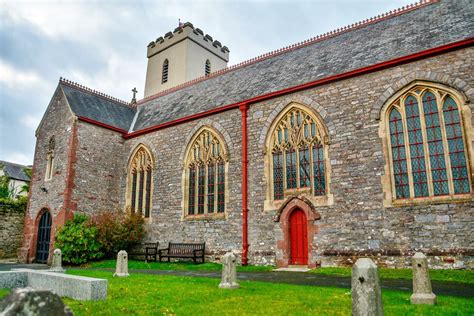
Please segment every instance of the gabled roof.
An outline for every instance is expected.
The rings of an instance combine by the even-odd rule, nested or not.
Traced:
[[[3,170],[6,176],[7,176],[12,179],[28,182],[30,182],[30,178],[25,174],[24,169],[31,169],[31,166],[26,166],[9,162],[5,161],[0,161],[0,169],[3,165]]]
[[[185,118],[196,117],[203,113],[229,107],[253,98],[269,95],[302,85],[325,80],[392,61],[452,44],[474,39],[474,2],[470,0],[423,0],[418,3],[324,34],[298,44],[292,45],[216,72],[207,77],[199,78],[141,100],[134,107],[128,103],[106,95],[64,79],[60,80],[59,87],[64,93],[73,113],[81,119],[130,135],[152,130],[156,126],[166,126]]]
[[[350,71],[473,37],[474,33],[474,2],[467,0],[448,0],[439,2],[433,1],[423,1],[416,10],[404,10],[390,14],[389,18],[373,20],[358,27],[350,27],[347,31],[343,31],[327,36],[321,40],[316,39],[282,53],[277,53],[271,56],[228,71],[224,71],[207,79],[166,92],[139,102],[137,117],[132,130],[136,131],[223,106],[308,82]]]
[[[61,78],[59,85],[67,99],[69,105],[73,113],[80,118],[85,118],[127,131],[131,125],[136,112],[135,108],[131,107],[127,103],[82,86],[81,86]]]

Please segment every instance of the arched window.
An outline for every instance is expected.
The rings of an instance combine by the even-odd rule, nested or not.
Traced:
[[[313,196],[325,196],[327,192],[325,145],[322,129],[315,116],[310,112],[301,107],[291,107],[280,118],[274,127],[271,136],[268,151],[271,155],[270,163],[271,167],[272,198],[276,201],[285,199],[288,196],[300,193],[309,194]]]
[[[129,181],[128,190],[128,205],[131,211],[141,213],[146,218],[150,218],[153,187],[153,174],[154,164],[152,156],[149,150],[144,145],[139,145],[135,151],[130,162],[129,166],[128,183]]]
[[[438,87],[433,87],[421,85],[415,85],[393,101],[387,109],[389,154],[391,165],[392,196],[398,200],[467,194],[471,193],[471,186],[467,151],[460,112],[460,99],[453,93]]]
[[[48,150],[46,158],[47,160],[45,179],[45,180],[49,180],[51,179],[53,175],[54,165],[54,156],[55,144],[55,140],[54,136],[52,136],[49,141],[48,146]]]
[[[185,163],[186,180],[185,183],[185,210],[186,215],[199,215],[224,213],[226,206],[226,173],[228,161],[226,147],[223,140],[217,133],[206,127],[196,134],[196,136],[192,139],[191,144],[187,151],[187,157]]]
[[[211,64],[208,58],[205,63],[205,76],[208,76],[211,72]]]
[[[169,63],[168,59],[164,59],[166,60],[163,62],[162,71],[162,83],[166,83],[168,80],[169,67]]]

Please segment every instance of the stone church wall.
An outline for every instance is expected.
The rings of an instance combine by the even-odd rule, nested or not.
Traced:
[[[126,144],[127,148],[125,151],[128,159],[138,144],[143,144],[151,149],[156,161],[156,166],[153,179],[154,183],[151,217],[147,221],[147,239],[151,241],[159,241],[163,246],[170,242],[206,242],[209,258],[215,258],[229,250],[239,250],[241,246],[241,192],[240,188],[241,170],[241,145],[240,110],[235,110],[219,114],[203,120],[191,122],[164,129],[129,140]],[[208,219],[192,220],[182,219],[183,213],[182,197],[183,169],[184,153],[191,138],[201,126],[210,126],[223,136],[227,144],[230,153],[228,175],[229,193],[230,191],[229,202],[226,207],[227,219]],[[122,208],[125,203],[126,181],[125,169],[122,169]]]
[[[21,246],[22,241],[23,237],[23,230],[25,214],[25,210],[20,210],[7,204],[0,203],[0,259],[9,258],[13,258],[17,256],[18,250]]]
[[[323,265],[350,264],[357,255],[373,256],[382,264],[393,266],[403,266],[407,264],[403,255],[410,255],[417,248],[430,254],[433,265],[459,267],[472,261],[472,225],[474,217],[474,204],[472,200],[463,202],[399,207],[383,207],[382,179],[385,161],[382,150],[382,141],[379,135],[379,121],[374,118],[373,106],[386,90],[404,78],[418,74],[432,76],[418,79],[436,79],[435,74],[442,74],[462,80],[474,88],[471,72],[474,50],[466,49],[458,51],[326,85],[251,105],[248,113],[249,203],[249,259],[251,264],[276,264],[283,256],[281,248],[283,233],[276,219],[279,210],[263,210],[266,191],[264,140],[269,127],[276,115],[291,102],[298,102],[313,108],[323,119],[328,129],[330,141],[328,158],[331,166],[331,192],[334,197],[334,203],[315,207],[321,218],[315,221],[316,231],[311,252],[312,266]],[[151,148],[156,160],[152,214],[148,227],[148,239],[165,243],[169,241],[206,241],[210,259],[214,259],[227,250],[241,251],[241,125],[239,109],[210,116],[204,120],[186,123],[134,138],[126,142],[126,153],[128,158],[140,142]],[[228,218],[224,220],[182,220],[182,171],[183,153],[193,133],[202,125],[210,125],[223,135],[228,134],[231,141],[229,170],[230,200],[227,206]],[[121,182],[122,206],[125,202],[126,175],[124,171]]]
[[[380,121],[374,115],[374,106],[387,90],[407,78],[415,78],[447,84],[449,77],[465,83],[461,92],[474,96],[474,80],[472,76],[474,49],[467,48],[373,73],[335,82],[251,105],[248,112],[248,140],[249,258],[250,264],[280,264],[285,256],[284,249],[287,245],[279,218],[281,210],[267,209],[264,204],[267,187],[265,172],[265,138],[273,120],[292,101],[309,107],[319,114],[328,129],[329,139],[330,186],[333,202],[315,206],[314,233],[310,250],[310,266],[350,264],[358,255],[373,256],[383,265],[403,266],[407,264],[405,256],[419,249],[428,253],[433,264],[437,266],[461,267],[472,263],[473,245],[474,201],[395,207],[384,207],[383,180],[385,161],[379,130]],[[204,119],[184,123],[126,140],[118,133],[83,122],[74,123],[61,95],[57,95],[53,99],[37,138],[30,204],[26,218],[24,253],[34,254],[32,243],[38,212],[46,206],[55,218],[61,210],[66,192],[66,167],[71,140],[76,139],[76,155],[74,161],[74,180],[72,184],[72,208],[91,214],[101,210],[125,210],[128,160],[137,145],[142,144],[150,148],[156,162],[153,172],[153,191],[151,216],[147,221],[147,241],[160,241],[161,247],[169,242],[207,242],[208,260],[214,260],[230,249],[240,253],[242,236],[241,183],[241,114],[238,109],[212,115]],[[229,150],[228,186],[229,198],[226,208],[226,219],[187,219],[183,217],[183,164],[185,151],[191,138],[203,126],[209,126],[221,134]],[[44,181],[48,143],[53,134],[56,139],[55,171],[52,180]]]
[[[276,252],[276,260],[282,256],[281,251],[274,248],[283,235],[278,223],[273,222],[277,211],[263,211],[266,186],[264,172],[262,132],[268,128],[273,120],[272,112],[279,111],[292,101],[301,102],[311,107],[322,116],[330,134],[329,157],[331,168],[331,192],[334,197],[334,205],[316,207],[322,219],[316,221],[318,232],[314,238],[312,252],[317,264],[328,265],[350,263],[351,256],[362,254],[387,257],[382,263],[393,265],[406,263],[388,258],[389,254],[411,254],[416,249],[421,249],[434,256],[433,262],[445,266],[445,261],[462,267],[464,258],[472,263],[474,208],[474,201],[434,205],[423,205],[387,208],[383,206],[382,177],[384,170],[385,159],[382,152],[382,141],[379,136],[379,122],[373,116],[372,106],[387,89],[404,78],[417,73],[432,77],[419,79],[435,80],[435,73],[459,79],[474,87],[472,74],[474,55],[474,49],[465,49],[436,57],[415,62],[363,76],[341,81],[252,105],[249,111],[249,156],[250,228],[251,260],[254,253]],[[265,260],[256,262],[271,262],[272,256]]]
[[[63,207],[66,184],[66,179],[68,159],[71,137],[73,133],[74,120],[71,112],[67,105],[63,94],[57,90],[43,119],[42,124],[37,131],[34,161],[30,190],[30,197],[25,220],[25,236],[19,259],[24,262],[33,260],[35,253],[35,236],[37,232],[38,216],[40,211],[47,209],[50,211],[53,218],[53,229],[52,234],[54,237],[55,227],[55,221]],[[45,180],[47,160],[47,155],[49,148],[49,141],[53,135],[55,140],[53,176],[50,180]]]
[[[86,213],[90,215],[102,211],[120,211],[119,204],[121,195],[120,188],[120,181],[121,175],[126,168],[126,158],[124,155],[124,141],[120,133],[100,127],[84,122],[78,122],[78,140],[75,167],[75,173],[74,188],[72,198],[73,203],[77,204],[77,211]]]

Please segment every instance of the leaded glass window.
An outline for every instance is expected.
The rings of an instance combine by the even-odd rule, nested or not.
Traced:
[[[395,186],[396,194],[397,198],[404,198],[409,197],[409,193],[408,172],[406,158],[404,135],[402,119],[400,113],[397,109],[392,109],[390,116],[390,132],[393,165],[394,172]]]
[[[392,178],[395,199],[418,198],[470,193],[471,189],[464,136],[462,130],[462,123],[459,110],[459,106],[454,96],[445,90],[419,86],[415,86],[395,101],[389,109],[388,120],[389,143],[391,159]]]
[[[290,194],[299,190],[307,191],[316,196],[326,196],[325,162],[323,141],[320,129],[315,118],[308,112],[298,107],[293,107],[279,120],[273,132],[271,142],[273,193],[274,200],[283,200],[286,194]]]
[[[425,161],[425,157],[421,127],[418,102],[415,96],[409,95],[405,101],[405,108],[410,154],[413,179],[414,193],[415,197],[429,196]]]
[[[225,209],[225,174],[227,158],[226,157],[226,151],[223,143],[217,135],[205,127],[193,141],[188,152],[188,156],[186,161],[187,197],[187,215],[220,213],[224,213]]]
[[[149,218],[151,213],[152,190],[153,174],[153,163],[151,155],[142,145],[135,152],[131,160],[129,175],[129,179],[130,183],[129,188],[129,205],[132,212],[142,214],[145,218]]]

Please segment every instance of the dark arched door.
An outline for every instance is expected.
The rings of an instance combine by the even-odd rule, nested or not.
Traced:
[[[52,221],[50,213],[47,210],[41,217],[39,222],[38,229],[37,239],[36,260],[37,263],[47,263],[48,258],[49,254],[49,247],[50,243],[51,231]]]
[[[300,209],[296,209],[291,213],[290,218],[290,245],[291,247],[290,252],[291,256],[290,260],[290,264],[297,265],[307,265],[308,261],[308,252],[307,229],[307,219],[305,213]]]

